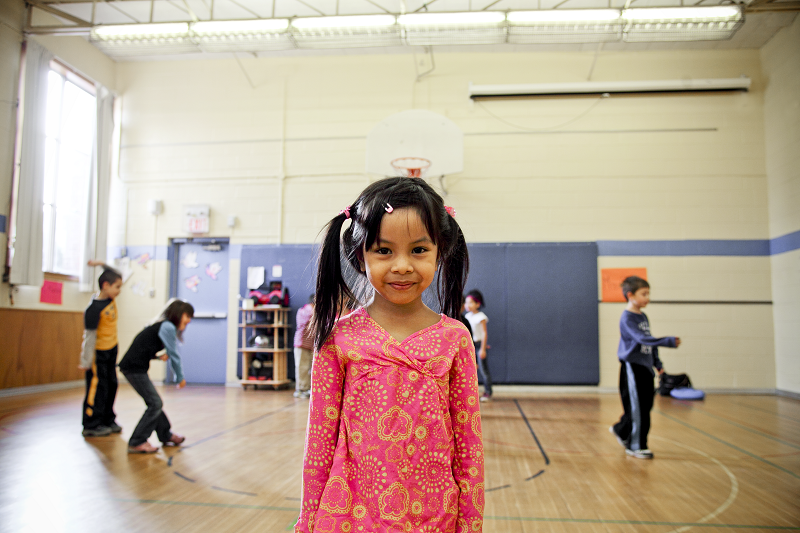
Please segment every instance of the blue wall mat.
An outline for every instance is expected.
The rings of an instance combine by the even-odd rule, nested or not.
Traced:
[[[293,325],[296,321],[296,311],[308,302],[309,295],[315,291],[316,269],[316,250],[313,245],[243,245],[241,251],[241,270],[239,294],[246,296],[249,291],[246,287],[247,268],[253,266],[263,266],[266,270],[266,279],[272,282],[272,267],[277,264],[282,266],[282,275],[280,279],[290,292],[291,304],[290,320]],[[293,354],[289,354],[288,377],[294,380],[294,363]],[[241,357],[237,357],[237,373],[241,379]],[[294,328],[291,329],[289,338],[290,348],[293,342]],[[238,342],[241,346],[241,333],[238,333]]]
[[[474,289],[480,290],[487,304],[482,309],[488,318],[487,327],[489,349],[486,353],[493,382],[500,383],[508,383],[507,376],[508,317],[506,256],[507,245],[489,243],[468,245],[470,257],[470,270],[465,289],[465,294]]]
[[[489,363],[493,380],[498,383],[553,384],[597,384],[599,380],[599,351],[597,301],[597,244],[591,243],[495,244],[470,244],[470,272],[465,292],[473,288],[481,290],[486,300],[485,312],[489,318]],[[312,245],[244,245],[241,252],[241,294],[246,295],[246,274],[248,266],[265,266],[269,280],[273,264],[281,264],[283,268],[283,282],[290,289],[292,310],[290,317],[294,324],[296,311],[314,290],[316,271],[316,252]],[[289,369],[290,378],[294,376],[293,361]],[[426,295],[426,301],[434,300],[434,295]]]
[[[597,245],[593,243],[543,243],[539,244],[509,244],[506,253],[508,311],[507,372],[504,380],[509,383],[563,384],[581,384],[594,385],[599,383],[599,349],[597,265]]]

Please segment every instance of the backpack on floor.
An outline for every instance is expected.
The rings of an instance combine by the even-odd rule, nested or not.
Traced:
[[[659,386],[657,390],[658,394],[662,396],[670,396],[673,389],[678,388],[691,388],[692,386],[691,381],[687,374],[681,374],[671,375],[666,373],[661,374],[659,380]]]

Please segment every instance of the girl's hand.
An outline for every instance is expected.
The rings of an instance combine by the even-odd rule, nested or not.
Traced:
[[[676,337],[676,348],[680,346],[681,344],[681,339],[678,337]]]
[[[176,386],[177,389],[181,389],[185,387],[186,385],[186,381],[185,379],[176,385]]]
[[[485,349],[481,349],[479,353],[479,357],[482,359],[486,359],[487,355]]]
[[[162,361],[166,362],[168,359],[168,354],[164,354],[158,357]]]
[[[663,368],[661,369],[657,369],[658,375],[660,375],[664,374],[665,370]]]

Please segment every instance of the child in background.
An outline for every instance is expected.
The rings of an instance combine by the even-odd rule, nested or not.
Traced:
[[[481,310],[485,301],[482,294],[479,290],[472,290],[467,294],[465,306],[466,310],[465,318],[468,320],[471,326],[472,336],[474,342],[478,365],[484,384],[484,394],[480,397],[481,401],[488,401],[492,395],[492,380],[487,361],[488,335],[487,326],[488,318]]]
[[[319,258],[314,320],[316,354],[312,369],[312,391],[303,467],[302,507],[295,531],[434,531],[450,533],[457,531],[481,531],[484,502],[483,452],[474,349],[466,329],[458,320],[468,265],[467,245],[451,208],[445,207],[440,196],[420,178],[388,178],[369,185],[354,202],[329,222]],[[437,294],[443,314],[437,314],[423,303],[422,294],[438,274]],[[342,298],[366,305],[336,320]]]
[[[103,271],[98,280],[100,291],[95,295],[84,313],[84,335],[79,368],[85,370],[86,392],[83,404],[83,437],[107,436],[113,433],[119,433],[122,429],[116,422],[113,407],[118,386],[116,367],[118,350],[117,329],[117,309],[114,299],[119,295],[122,285],[122,275],[114,269],[97,260],[89,260],[88,266],[103,266]]]
[[[622,290],[628,304],[620,319],[620,339],[618,351],[618,357],[621,363],[619,385],[624,412],[620,420],[609,429],[630,456],[642,459],[653,459],[653,454],[648,448],[647,439],[650,427],[650,412],[653,406],[654,396],[654,366],[660,375],[664,370],[658,355],[658,346],[677,348],[681,343],[680,338],[674,337],[655,338],[651,336],[648,318],[641,310],[650,302],[650,287],[648,281],[636,276],[630,276],[623,281]]]
[[[169,361],[178,382],[177,388],[182,389],[186,384],[183,374],[180,356],[177,351],[177,342],[183,340],[182,334],[193,317],[194,309],[188,302],[178,299],[171,299],[158,319],[143,329],[135,338],[119,365],[120,369],[130,384],[145,401],[147,408],[130,438],[128,453],[154,453],[159,449],[149,444],[148,439],[154,430],[164,446],[177,446],[184,442],[185,437],[172,433],[170,423],[162,408],[163,403],[148,375],[150,361],[156,358],[159,351],[166,350],[166,354],[159,357],[163,361]]]
[[[310,373],[313,355],[313,330],[311,326],[311,320],[313,316],[314,308],[314,293],[309,298],[309,303],[305,305],[297,311],[296,318],[296,329],[294,339],[294,349],[295,369],[296,389],[294,393],[294,397],[299,398],[309,398],[311,385],[310,380]]]

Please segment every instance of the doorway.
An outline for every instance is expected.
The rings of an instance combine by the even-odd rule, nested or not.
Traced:
[[[228,290],[229,240],[224,238],[187,238],[172,240],[170,295],[188,301],[194,308],[194,319],[187,328],[180,351],[186,383],[209,384],[224,384],[226,379]]]

